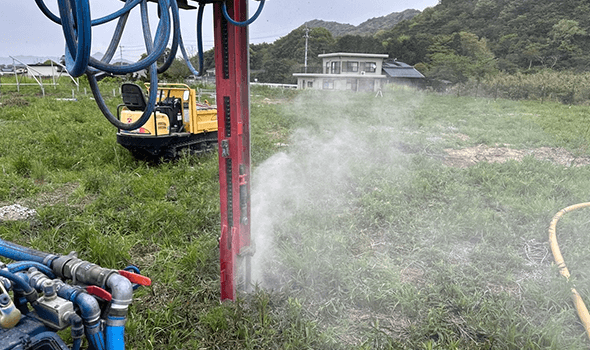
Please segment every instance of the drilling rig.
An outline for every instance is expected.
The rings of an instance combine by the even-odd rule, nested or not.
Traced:
[[[103,115],[121,132],[130,132],[140,129],[150,120],[158,120],[158,88],[149,89],[148,99],[139,106],[133,104],[132,120],[121,120],[109,110],[98,87],[96,75],[104,72],[117,75],[122,75],[146,69],[150,72],[150,87],[158,87],[158,75],[168,69],[180,49],[191,72],[199,77],[203,74],[202,21],[205,5],[213,6],[215,49],[217,118],[217,145],[219,153],[219,171],[221,212],[220,239],[220,284],[222,300],[234,300],[239,290],[247,290],[250,284],[250,258],[254,252],[250,238],[250,148],[248,27],[261,13],[265,0],[260,0],[257,11],[249,18],[247,0],[124,0],[121,9],[101,18],[91,19],[89,0],[57,0],[59,14],[53,13],[42,0],[35,0],[40,10],[53,22],[62,27],[66,44],[65,57],[67,70],[72,77],[87,76],[96,103]],[[78,258],[75,252],[64,254],[43,252],[0,239],[0,256],[14,261],[0,266],[0,350],[79,350],[85,337],[90,350],[125,349],[124,333],[128,310],[132,300],[133,290],[140,286],[150,285],[151,279],[141,275],[137,267],[129,266],[119,270],[108,269]],[[138,62],[127,65],[115,65],[110,63],[119,44],[129,14],[138,7],[141,13],[143,34],[147,55]],[[191,65],[182,41],[179,10],[197,11],[197,43],[199,58],[198,70]],[[101,60],[91,57],[92,28],[112,21],[118,22],[110,44]],[[156,33],[153,38],[149,27],[148,2],[157,2],[159,20]],[[73,344],[69,347],[58,333],[69,328]],[[162,66],[157,66],[157,60],[162,57],[171,38],[172,43],[168,57]]]

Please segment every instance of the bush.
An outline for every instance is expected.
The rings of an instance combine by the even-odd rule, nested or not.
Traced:
[[[471,95],[494,98],[505,98],[515,100],[522,100],[553,101],[568,104],[588,104],[590,96],[590,73],[585,73],[581,74],[568,71],[562,71],[544,70],[534,74],[525,74],[521,73],[513,74],[499,74],[494,76],[490,76],[479,82],[472,80],[465,83],[454,86],[450,91],[459,95]]]

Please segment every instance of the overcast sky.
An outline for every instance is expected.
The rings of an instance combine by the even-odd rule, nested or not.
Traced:
[[[317,19],[357,25],[373,17],[380,17],[393,12],[400,12],[406,9],[422,9],[436,5],[438,0],[285,0],[267,0],[263,12],[257,21],[250,26],[250,39],[251,43],[271,42],[285,35],[307,21]],[[32,0],[23,1],[2,1],[0,28],[0,57],[23,55],[60,57],[64,52],[64,40],[60,27],[45,17]],[[132,13],[121,43],[124,58],[136,61],[145,50],[141,33],[139,18],[139,6]],[[183,37],[190,52],[194,54],[196,43],[195,25],[196,21],[196,11],[182,11],[181,21]],[[92,53],[104,52],[110,41],[114,25],[103,25],[98,27],[93,27],[92,40]],[[93,19],[113,12],[124,4],[118,0],[90,1]],[[203,30],[205,50],[213,47],[212,20],[212,5],[207,5]],[[58,14],[56,0],[46,0],[47,6]],[[250,0],[250,12],[254,13],[259,3],[255,1]],[[151,6],[152,14],[155,14],[155,6]],[[152,30],[156,27],[155,19],[152,23]],[[116,57],[120,57],[119,50]]]

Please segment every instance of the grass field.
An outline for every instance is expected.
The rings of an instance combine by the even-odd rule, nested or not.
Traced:
[[[80,257],[106,267],[119,268],[133,262],[155,283],[136,292],[127,329],[127,344],[130,349],[585,349],[589,343],[572,305],[569,291],[572,285],[590,301],[590,262],[588,256],[590,213],[583,211],[567,214],[558,225],[558,240],[572,276],[569,282],[559,275],[547,243],[547,229],[552,216],[563,207],[588,200],[590,185],[589,150],[590,115],[586,106],[442,96],[403,89],[386,90],[382,99],[369,94],[324,93],[253,89],[251,110],[253,175],[252,219],[257,251],[254,263],[257,290],[233,303],[220,303],[218,253],[219,219],[217,156],[185,157],[178,161],[156,165],[136,161],[116,143],[115,132],[88,97],[80,96],[77,101],[56,100],[54,95],[41,99],[30,93],[1,92],[0,99],[0,205],[18,203],[38,210],[34,220],[0,222],[0,238],[59,254],[77,251]],[[113,109],[119,101],[110,99]]]

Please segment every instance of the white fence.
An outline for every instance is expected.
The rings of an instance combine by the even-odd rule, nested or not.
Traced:
[[[292,89],[297,89],[297,84],[284,84],[264,83],[260,83],[252,82],[254,83],[250,83],[250,85],[255,86],[268,86],[273,88]]]

